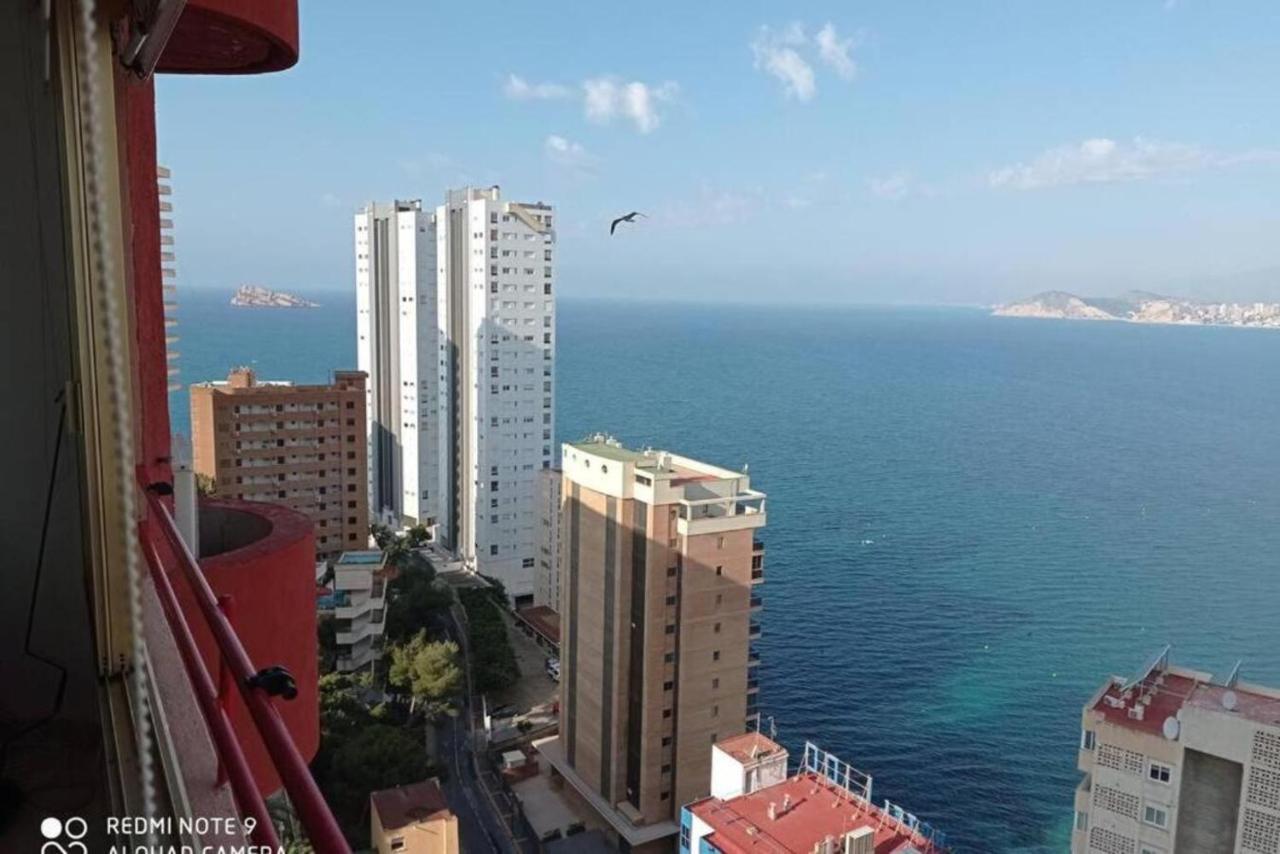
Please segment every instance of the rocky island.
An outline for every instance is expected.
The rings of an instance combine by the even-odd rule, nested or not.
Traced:
[[[1049,291],[1015,302],[995,307],[992,313],[996,316],[1096,320],[1114,320],[1139,323],[1230,326],[1280,329],[1280,303],[1253,302],[1249,303],[1204,302],[1133,290],[1118,297],[1084,297],[1061,291]]]
[[[294,295],[257,286],[243,285],[237,289],[229,303],[234,306],[257,307],[312,308],[320,306],[319,304]]]

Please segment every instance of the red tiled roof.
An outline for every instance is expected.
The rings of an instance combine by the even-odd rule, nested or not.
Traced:
[[[437,780],[433,778],[415,784],[373,792],[370,796],[373,808],[377,811],[383,830],[390,831],[437,817],[448,817],[450,811]]]
[[[891,854],[912,845],[922,854],[941,854],[941,849],[899,823],[876,806],[854,798],[822,777],[806,772],[785,781],[727,801],[709,797],[688,807],[696,816],[714,829],[707,839],[726,854],[770,853],[811,854],[815,846],[829,836],[838,840],[851,831],[870,826],[874,831],[874,851],[878,854]],[[768,818],[771,803],[775,809],[775,818]]]
[[[1159,671],[1153,673],[1131,690],[1129,699],[1121,706],[1113,705],[1114,700],[1121,697],[1122,686],[1113,682],[1103,693],[1093,707],[1094,711],[1110,724],[1154,735],[1161,735],[1164,722],[1167,718],[1174,716],[1195,690],[1198,681],[1193,678],[1173,673],[1165,673],[1162,684],[1155,684]],[[1129,712],[1144,694],[1151,692],[1151,701],[1147,703],[1141,720],[1131,717]]]

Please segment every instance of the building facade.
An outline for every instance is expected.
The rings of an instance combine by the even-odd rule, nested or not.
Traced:
[[[306,385],[259,381],[250,368],[235,368],[226,380],[193,384],[190,388],[192,436],[195,471],[214,480],[218,495],[235,499],[283,504],[311,518],[316,527],[316,557],[330,560],[346,549],[360,549],[367,543],[369,522],[364,398],[366,379],[362,372],[336,372],[330,385]]]
[[[1171,665],[1167,647],[1133,678],[1111,677],[1084,707],[1078,765],[1084,775],[1076,791],[1072,853],[1136,854],[1272,854],[1280,850],[1280,691],[1239,681],[1239,664],[1223,679],[1216,680],[1208,673]]]
[[[371,849],[379,854],[459,854],[458,818],[451,811],[437,780],[433,778],[420,783],[374,792],[370,794],[371,838]]]
[[[385,553],[379,550],[355,550],[341,553],[333,564],[333,595],[335,626],[335,639],[337,648],[336,669],[341,672],[351,672],[365,668],[381,658],[383,635],[385,631],[385,612],[387,589],[393,570],[388,566]]]
[[[535,606],[545,606],[557,611],[560,607],[560,577],[561,565],[560,532],[562,521],[561,504],[562,469],[557,468],[541,470],[538,482],[537,502],[539,519],[539,531],[537,563],[535,578],[534,601]]]
[[[797,771],[788,776],[788,752],[767,737],[753,731],[718,743],[711,748],[710,795],[685,806],[681,811],[679,854],[746,854],[757,851],[797,854],[871,854],[878,852],[942,854],[948,850],[945,834],[888,800],[877,806],[873,799],[871,777],[808,742]]]
[[[517,601],[533,599],[538,549],[537,473],[552,465],[555,328],[553,288],[555,237],[552,207],[503,200],[499,188],[452,190],[432,214],[416,201],[369,205],[355,217],[359,365],[370,377],[367,404],[371,458],[369,493],[376,515],[394,524],[436,523],[441,544],[456,553],[468,569],[500,580]]]
[[[163,294],[163,314],[165,331],[166,361],[169,392],[181,390],[181,384],[178,379],[179,371],[177,362],[179,354],[175,347],[179,340],[176,333],[177,319],[177,288],[175,242],[173,227],[173,212],[171,172],[167,167],[156,165],[159,219],[161,276]]]
[[[759,633],[755,584],[761,576],[762,547],[753,534],[765,524],[765,495],[751,488],[749,476],[663,451],[631,451],[604,435],[563,446],[561,620],[561,729],[549,758],[586,799],[596,804],[618,834],[633,846],[651,840],[655,829],[674,835],[679,806],[707,794],[711,743],[745,731],[755,687],[751,642]]]

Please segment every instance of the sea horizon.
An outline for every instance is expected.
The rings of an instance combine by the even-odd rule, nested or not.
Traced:
[[[1280,477],[1280,337],[1237,335],[1215,326],[1193,331],[1156,325],[1059,322],[1015,323],[964,307],[927,307],[703,306],[566,298],[558,307],[557,439],[564,442],[603,430],[634,446],[664,447],[734,469],[749,463],[753,483],[768,494],[760,706],[794,754],[808,738],[874,776],[877,797],[890,797],[949,834],[961,851],[1060,852],[1069,838],[1082,704],[1112,673],[1127,675],[1165,643],[1174,643],[1174,662],[1222,673],[1241,657],[1247,681],[1280,683],[1272,625],[1280,581],[1268,556],[1280,552],[1280,502],[1273,485]],[[178,295],[181,382],[221,378],[233,363],[253,364],[264,378],[321,383],[334,368],[355,367],[354,298],[313,309],[240,309],[188,292]]]

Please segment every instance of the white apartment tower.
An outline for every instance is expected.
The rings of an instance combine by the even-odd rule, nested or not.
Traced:
[[[436,275],[436,238],[433,213],[423,211],[418,201],[369,204],[355,216],[358,369],[368,374],[366,397],[370,515],[394,526],[410,520],[428,525],[445,522],[448,458],[440,438],[448,417],[446,364],[448,348],[442,319],[445,315]]]
[[[499,188],[452,190],[432,215],[416,201],[369,205],[355,217],[360,368],[369,373],[370,493],[373,514],[395,522],[436,523],[440,544],[454,551],[469,569],[501,580],[513,599],[533,596],[540,518],[537,503],[538,472],[552,465],[554,426],[554,213],[548,205],[503,201]]]

